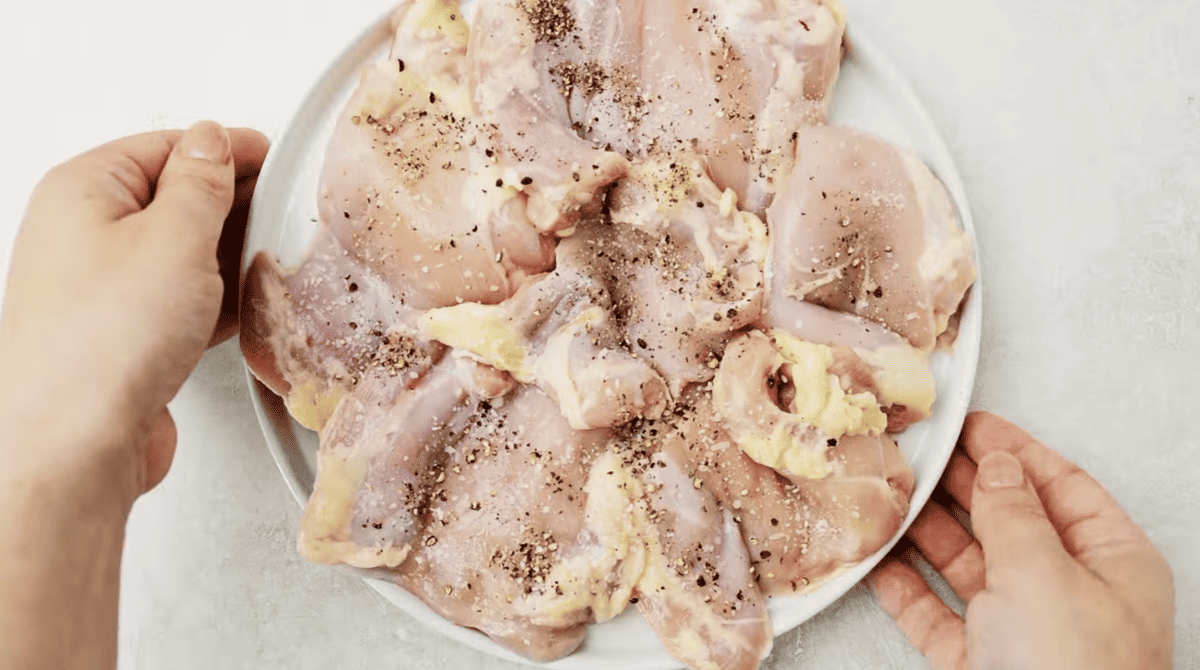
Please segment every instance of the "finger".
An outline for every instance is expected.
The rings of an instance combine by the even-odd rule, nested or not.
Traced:
[[[968,602],[985,587],[984,559],[980,546],[970,534],[940,505],[930,501],[914,521],[907,533],[919,551],[942,576],[964,602]]]
[[[977,466],[964,452],[956,450],[953,454],[941,480],[942,486],[950,495],[956,503],[969,513],[971,509],[971,502]]]
[[[71,224],[80,219],[93,224],[114,221],[144,208],[151,198],[155,182],[182,131],[161,131],[122,138],[94,148],[59,165],[49,171],[35,190],[30,205],[31,212],[45,208],[68,216],[46,217]]]
[[[1147,536],[1130,518],[1111,495],[1093,478],[1076,465],[1035,439],[1019,427],[998,416],[980,412],[968,416],[963,432],[963,444],[969,455],[977,462],[988,454],[999,451],[1012,454],[1019,460],[1051,521],[1061,536],[1067,550],[1086,564],[1093,562],[1098,551],[1101,555],[1108,549],[1149,544]]]
[[[177,428],[168,409],[164,407],[152,418],[147,429],[145,449],[143,453],[144,462],[143,493],[148,492],[159,484],[164,479],[170,468],[176,448],[177,440]]]
[[[53,220],[84,218],[93,223],[114,221],[144,209],[152,199],[158,179],[175,145],[184,134],[183,130],[165,130],[130,136],[109,142],[79,155],[52,169],[36,188],[29,208],[53,207],[56,212],[70,211],[71,216],[47,217]],[[268,149],[268,140],[262,133],[245,127],[228,130],[237,177],[258,175]]]
[[[934,594],[926,582],[910,567],[895,559],[889,559],[872,574],[871,583],[882,608],[895,620],[897,626],[913,646],[925,656],[934,670],[957,670],[966,666],[965,622]]]
[[[1007,581],[1014,583],[1028,580],[1030,576],[1053,574],[1072,562],[1036,494],[1025,478],[1020,462],[1006,451],[996,451],[986,455],[979,463],[972,502],[972,520],[976,536],[983,550],[987,585],[992,588]]]
[[[256,177],[260,172],[269,149],[269,139],[259,131],[249,128],[230,128],[226,130],[230,138],[234,163],[236,167],[235,174],[238,180],[250,177]]]
[[[231,140],[224,128],[210,121],[202,121],[193,126],[179,139],[162,170],[153,201],[139,216],[159,234],[170,239],[173,247],[181,251],[201,254],[201,259],[215,266],[217,244],[225,221],[231,210],[235,194],[235,169],[233,161]]]
[[[243,179],[239,179],[236,186],[234,202],[230,215],[226,221],[219,240],[217,252],[219,269],[224,286],[224,291],[220,316],[209,347],[216,346],[234,335],[238,327],[239,295],[242,254],[250,204],[257,181],[257,177],[253,176]]]

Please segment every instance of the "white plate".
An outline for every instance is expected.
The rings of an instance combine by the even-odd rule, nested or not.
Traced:
[[[261,173],[251,210],[243,268],[259,249],[278,255],[285,266],[300,263],[316,229],[318,178],[335,121],[358,82],[358,69],[385,55],[391,36],[386,17],[380,19],[340,56],[318,81],[274,144]],[[842,67],[831,120],[867,130],[915,150],[945,183],[960,212],[966,229],[975,238],[970,210],[954,163],[926,111],[896,70],[852,24],[850,31],[853,46]],[[953,450],[972,393],[981,333],[981,284],[977,281],[971,292],[953,352],[936,354],[932,365],[939,395],[931,418],[900,435],[899,445],[916,473],[916,489],[902,533],[931,494]],[[666,654],[654,633],[632,608],[613,621],[592,627],[583,646],[573,655],[544,666],[557,669],[588,670],[617,667],[627,670],[664,670],[681,666]],[[313,489],[318,437],[289,418],[280,400],[254,379],[247,369],[253,401],[270,450],[296,500],[303,505]],[[771,599],[770,612],[777,635],[792,629],[834,602],[867,574],[900,535],[876,554],[807,595]],[[449,623],[394,583],[367,578],[367,583],[406,612],[449,638],[502,658],[529,663],[477,632]]]

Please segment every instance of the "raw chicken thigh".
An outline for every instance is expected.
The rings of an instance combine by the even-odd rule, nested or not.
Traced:
[[[703,172],[701,162],[680,157],[676,162],[648,162],[615,187],[610,197],[609,221],[595,217],[580,223],[576,232],[559,243],[555,272],[533,280],[501,305],[466,304],[431,310],[420,319],[421,333],[513,375],[519,381],[538,384],[555,399],[574,428],[614,426],[637,417],[656,418],[686,384],[710,380],[726,340],[759,317],[765,290],[762,268],[767,254],[766,227],[754,215],[736,210],[732,190],[721,192]]]
[[[602,142],[629,156],[643,158],[663,152],[695,151],[705,156],[717,185],[736,192],[739,206],[761,216],[790,169],[792,148],[798,129],[824,120],[843,50],[844,13],[838,0],[659,0],[624,0],[608,3],[544,0],[532,3],[535,16],[571,16],[571,23],[547,21],[568,34],[552,57],[533,61],[543,78],[549,72],[569,101],[571,119],[584,137]]]
[[[623,157],[573,133],[566,103],[545,65],[563,41],[569,39],[574,22],[570,14],[561,12],[556,3],[548,0],[523,0],[516,2],[483,2],[476,15],[472,32],[470,68],[479,122],[486,125],[497,148],[497,160],[508,168],[505,175],[527,195],[527,214],[538,231],[568,230],[583,214],[600,211],[597,192],[625,173],[628,164]]]
[[[679,411],[666,419],[631,426],[621,451],[639,482],[629,487],[644,495],[631,508],[646,514],[640,530],[647,544],[647,565],[637,590],[638,608],[673,656],[694,668],[754,669],[770,651],[773,634],[764,599],[732,512],[722,507],[712,491],[697,485],[696,475],[689,463],[667,448]]]
[[[775,237],[772,271],[771,309],[790,300],[803,300],[863,317],[907,338],[917,349],[932,350],[976,276],[971,247],[945,188],[917,157],[864,132],[830,125],[803,130],[796,148],[796,164],[788,185],[768,212],[768,222]]]
[[[838,0],[474,0],[466,14],[456,0],[406,0],[391,17],[396,37],[387,58],[365,69],[329,143],[318,197],[321,225],[306,261],[290,271],[263,253],[252,261],[244,284],[241,343],[248,365],[302,424],[321,433],[317,480],[301,524],[299,550],[313,562],[341,564],[393,579],[450,621],[475,629],[535,662],[562,658],[582,645],[589,625],[608,621],[634,603],[669,653],[693,669],[754,670],[769,653],[773,635],[766,597],[808,591],[887,545],[906,518],[915,479],[893,436],[932,413],[936,392],[929,360],[937,345],[953,341],[952,320],[975,277],[972,249],[944,187],[917,158],[865,133],[824,124],[842,56],[845,18]]]
[[[498,305],[467,304],[431,310],[420,319],[421,335],[475,356],[480,362],[511,374],[516,381],[539,384],[557,403],[573,429],[586,429],[618,425],[639,416],[658,417],[670,400],[665,382],[652,367],[632,354],[610,314],[612,299],[605,286],[563,262],[553,273],[532,280],[512,298]]]
[[[626,339],[669,381],[672,395],[677,397],[687,384],[710,380],[724,344],[738,331],[759,319],[765,295],[764,267],[768,251],[766,227],[755,215],[736,209],[733,189],[720,190],[703,169],[703,162],[695,155],[681,154],[675,157],[647,161],[637,166],[628,177],[615,186],[609,198],[611,225],[580,233],[559,245],[573,250],[571,262],[600,274],[614,295],[616,313],[624,324]]]
[[[878,325],[851,314],[833,311],[815,304],[794,299],[776,300],[764,314],[763,327],[773,331],[781,331],[811,345],[824,345],[831,348],[834,359],[829,371],[845,379],[854,392],[870,390],[878,399],[888,417],[888,432],[897,433],[930,415],[936,392],[927,352],[916,348],[901,336]]]
[[[468,430],[455,445],[443,467],[429,468],[427,524],[410,560],[399,569],[398,581],[444,616],[457,623],[479,629],[506,646],[534,660],[551,660],[571,652],[582,641],[587,623],[609,619],[627,606],[634,579],[624,573],[639,574],[641,555],[627,555],[625,546],[613,540],[609,514],[589,515],[595,504],[587,485],[590,467],[607,444],[608,431],[575,431],[568,426],[551,400],[535,387],[525,387],[500,407],[481,401],[469,415]],[[426,433],[414,426],[417,440]]]
[[[623,157],[604,153],[571,134],[569,146],[564,144],[568,130],[546,138],[554,123],[522,136],[529,141],[518,147],[501,123],[506,119],[490,108],[480,109],[472,95],[478,62],[467,58],[469,32],[457,3],[423,0],[402,6],[393,17],[398,33],[390,57],[365,71],[333,134],[322,178],[321,215],[343,246],[392,285],[406,303],[418,310],[467,302],[496,303],[510,296],[525,276],[549,269],[553,263],[553,239],[543,234],[563,228],[608,184],[626,171]],[[570,175],[581,174],[577,184]],[[485,96],[478,104],[491,104]]]
[[[253,260],[244,285],[240,343],[245,359],[257,378],[284,398],[291,414],[308,429],[320,430],[343,395],[354,388],[365,372],[380,369],[406,386],[417,382],[442,355],[445,347],[416,338],[417,313],[399,301],[387,284],[355,262],[327,232],[320,232],[305,264],[289,275],[276,262],[260,252]]]
[[[759,587],[767,595],[805,591],[876,551],[891,538],[904,519],[914,482],[912,472],[892,439],[886,435],[842,437],[831,442],[822,455],[831,472],[822,478],[786,477],[776,470],[758,463],[738,447],[710,394],[697,387],[686,395],[677,419],[664,431],[663,450],[683,466],[696,487],[710,492],[736,518],[751,558],[751,570]]]
[[[405,561],[424,523],[432,474],[461,438],[471,416],[464,381],[456,375],[457,370],[447,358],[424,381],[409,393],[394,377],[377,373],[369,376],[341,401],[322,433],[322,445],[318,459],[319,475],[302,521],[299,545],[302,554],[317,563],[344,563],[358,568],[397,567]]]

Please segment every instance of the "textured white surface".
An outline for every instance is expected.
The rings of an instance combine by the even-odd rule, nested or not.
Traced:
[[[1190,0],[1129,3],[1122,0],[918,0],[847,0],[852,26],[859,23],[910,80],[946,137],[963,177],[975,213],[988,287],[983,351],[974,405],[1007,414],[1094,473],[1147,529],[1176,569],[1178,668],[1200,666],[1200,463],[1200,433],[1194,420],[1200,405],[1200,46],[1200,3]],[[299,515],[262,443],[233,345],[212,351],[172,406],[181,434],[175,466],[163,485],[138,503],[129,530],[122,596],[121,668],[515,668],[434,635],[385,603],[358,580],[299,560],[292,540]],[[7,101],[0,137],[0,271],[4,268],[28,193],[45,169],[83,149],[128,132],[188,124],[204,116],[274,132],[335,53],[389,4],[379,0],[189,3],[186,13],[149,0],[111,0],[106,3],[22,3],[0,22],[0,73]],[[862,586],[814,620],[779,640],[766,668],[924,668]]]

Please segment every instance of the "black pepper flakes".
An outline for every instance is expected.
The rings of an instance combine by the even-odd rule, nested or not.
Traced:
[[[520,6],[526,13],[536,41],[553,44],[557,44],[577,30],[575,18],[566,0],[524,0]]]

